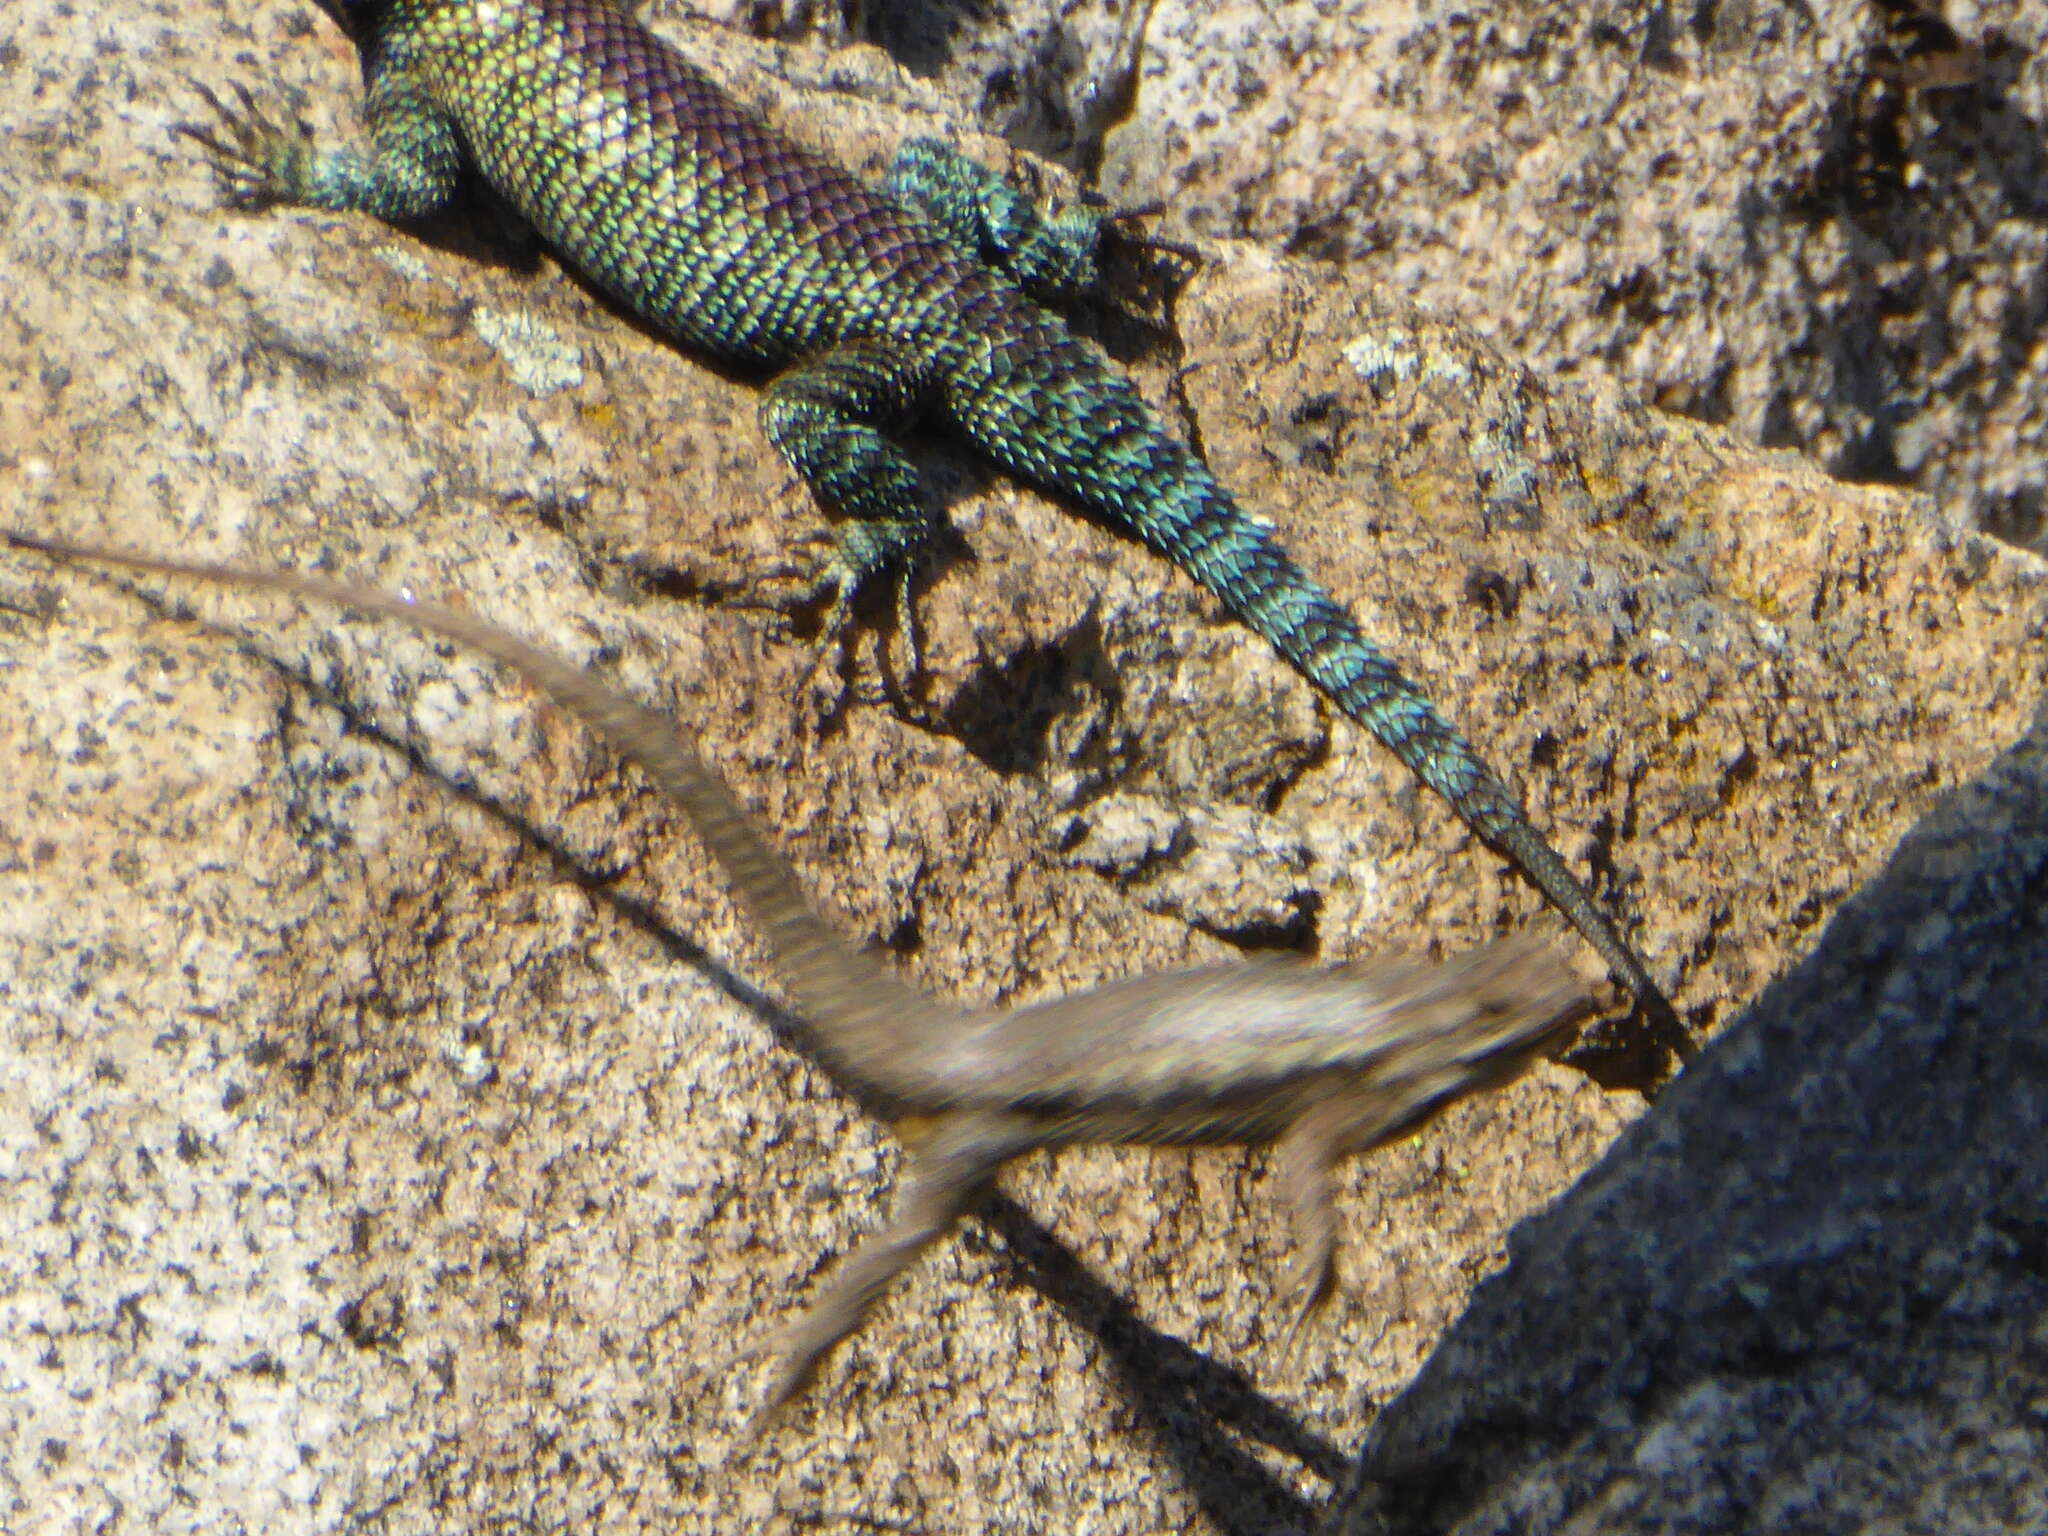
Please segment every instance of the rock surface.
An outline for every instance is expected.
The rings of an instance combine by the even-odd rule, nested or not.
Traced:
[[[1878,1530],[1969,1535],[2048,1530],[2048,1063],[2048,713],[2021,744],[1927,816],[1876,880],[1837,912],[1816,951],[1768,989],[1743,1019],[1559,1207],[1517,1230],[1510,1269],[1481,1290],[1412,1389],[1376,1421],[1360,1468],[1362,1487],[1341,1528],[1348,1536]]]
[[[0,992],[0,1521],[12,1529],[741,1529],[859,1519],[925,1529],[1304,1530],[1380,1407],[1411,1380],[1521,1220],[1572,1186],[1635,1115],[1637,1101],[1553,1068],[1350,1171],[1346,1289],[1292,1377],[1277,1352],[1285,1232],[1260,1159],[1093,1151],[1027,1164],[992,1211],[917,1269],[786,1425],[748,1431],[753,1375],[726,1359],[774,1328],[878,1214],[898,1171],[887,1137],[774,1039],[773,974],[692,842],[637,781],[491,668],[389,627],[242,596],[177,594],[0,558]],[[312,10],[131,0],[93,12],[22,0],[0,45],[0,518],[147,550],[311,567],[455,596],[673,706],[848,930],[889,945],[921,984],[962,1000],[1022,999],[1274,944],[1337,958],[1396,945],[1462,947],[1541,910],[1443,810],[1167,567],[937,444],[925,456],[961,544],[924,599],[932,731],[858,703],[734,602],[819,519],[759,440],[753,389],[679,358],[476,211],[410,233],[318,214],[226,215],[170,123],[196,110],[187,77],[249,79],[332,133],[353,124],[354,62]],[[1801,460],[1534,375],[1465,331],[1327,267],[1218,242],[1152,342],[1107,324],[1149,394],[1525,789],[1533,817],[1597,883],[1701,1031],[1735,1020],[1942,796],[1976,780],[2023,734],[2042,693],[2047,592],[2038,561],[1945,527],[1922,500],[1831,483]],[[908,134],[951,130],[934,92],[867,51],[790,55],[694,28],[680,38],[799,135],[872,169]]]
[[[2048,9],[2031,0],[1837,0],[1673,6],[1648,0],[1575,8],[1534,0],[1276,0],[1076,6],[1068,0],[1015,0],[995,10],[914,1],[866,7],[865,32],[976,108],[990,130],[1090,169],[1113,200],[1164,204],[1167,235],[1254,238],[1460,315],[1513,355],[1555,375],[1616,383],[1636,398],[1731,428],[1755,443],[1803,448],[1838,475],[1929,490],[1958,517],[2048,550],[2048,223]],[[735,20],[759,20],[762,4],[732,0]]]

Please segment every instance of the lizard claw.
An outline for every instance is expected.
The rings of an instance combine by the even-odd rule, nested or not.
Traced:
[[[1282,1290],[1294,1294],[1295,1303],[1282,1335],[1280,1354],[1283,1368],[1292,1371],[1300,1361],[1303,1344],[1312,1324],[1320,1318],[1336,1292],[1336,1272],[1332,1252],[1326,1250],[1297,1252]]]
[[[839,703],[849,695],[862,704],[889,706],[908,722],[932,730],[942,724],[936,713],[914,696],[889,666],[885,648],[878,647],[873,680],[863,685],[855,679],[869,671],[858,664],[853,648],[857,600],[864,582],[862,574],[850,568],[835,537],[827,530],[804,534],[798,546],[818,551],[809,563],[784,564],[763,575],[752,591],[733,600],[733,606],[766,615],[778,638],[795,640],[799,615],[818,611],[817,628],[810,641],[817,654],[811,678],[830,670],[842,680]],[[897,629],[905,641],[908,677],[913,683],[922,669],[911,589],[914,573],[907,568],[893,575]]]
[[[773,1426],[807,1380],[791,1380],[787,1361],[780,1361],[780,1333],[773,1333],[754,1342],[719,1352],[712,1358],[687,1371],[675,1384],[673,1391],[678,1396],[685,1396],[709,1387],[714,1380],[767,1359],[776,1359],[775,1388],[747,1417],[746,1433],[753,1437]]]
[[[817,567],[781,567],[763,576],[752,589],[729,600],[729,606],[764,616],[764,626],[775,640],[793,644],[808,644],[812,659],[803,680],[805,692],[823,696],[822,714],[827,720],[835,718],[857,691],[849,680],[852,659],[849,644],[851,602],[840,594],[830,572],[820,577]],[[801,633],[799,620],[824,604],[826,611],[807,641]]]
[[[315,159],[313,134],[302,121],[280,124],[263,111],[245,85],[236,80],[229,84],[237,102],[232,107],[204,82],[196,79],[189,83],[217,121],[205,124],[182,121],[170,125],[173,133],[197,143],[205,151],[225,204],[238,209],[255,209],[299,199]]]
[[[787,568],[780,568],[762,576],[754,586],[728,598],[727,605],[738,610],[763,616],[764,626],[775,640],[794,643],[799,637],[797,617],[810,603],[808,590],[799,571]],[[786,593],[775,589],[785,585],[792,589]]]
[[[747,1420],[746,1433],[756,1436],[776,1426],[814,1380],[821,1357],[817,1352],[804,1357],[791,1352],[789,1329],[777,1329],[754,1341],[723,1351],[688,1372],[676,1385],[677,1394],[691,1393],[732,1372],[767,1363],[767,1386]]]
[[[734,600],[733,606],[792,619],[796,614],[828,604],[837,606],[848,602],[849,573],[838,558],[838,547],[829,530],[810,530],[794,540],[794,549],[799,558],[778,565],[760,576],[752,590]]]
[[[796,639],[800,617],[818,613],[817,626],[811,641],[820,652],[843,652],[852,615],[853,584],[835,557],[837,549],[826,534],[806,534],[800,542],[802,546],[823,546],[820,555],[811,561],[780,565],[761,576],[751,589],[731,600],[731,606],[768,616],[779,639]]]

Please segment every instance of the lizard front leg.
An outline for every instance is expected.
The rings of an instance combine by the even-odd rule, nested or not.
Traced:
[[[199,144],[207,153],[227,204],[246,210],[281,205],[364,212],[386,219],[411,219],[431,214],[450,202],[459,184],[464,156],[454,126],[445,115],[399,74],[387,68],[371,78],[363,109],[372,140],[368,149],[350,147],[322,153],[304,124],[273,120],[239,82],[231,86],[236,104],[230,105],[201,82],[194,85],[218,121],[212,124],[176,123],[171,130]]]

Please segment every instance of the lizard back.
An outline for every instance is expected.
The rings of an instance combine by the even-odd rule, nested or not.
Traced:
[[[776,367],[856,334],[918,335],[938,308],[957,324],[954,299],[977,299],[982,321],[1010,306],[1003,279],[941,239],[924,219],[789,140],[740,107],[712,80],[620,11],[586,0],[395,0],[366,28],[365,71],[372,98],[412,95],[453,125],[474,167],[565,259],[646,319],[695,348],[739,363]]]

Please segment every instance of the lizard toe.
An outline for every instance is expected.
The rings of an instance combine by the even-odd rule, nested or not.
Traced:
[[[229,83],[236,100],[232,106],[203,81],[191,80],[192,89],[212,115],[211,122],[180,121],[171,125],[172,132],[199,145],[206,155],[225,204],[238,209],[256,209],[293,200],[302,192],[315,154],[312,131],[298,119],[282,125],[265,112],[244,84]]]

